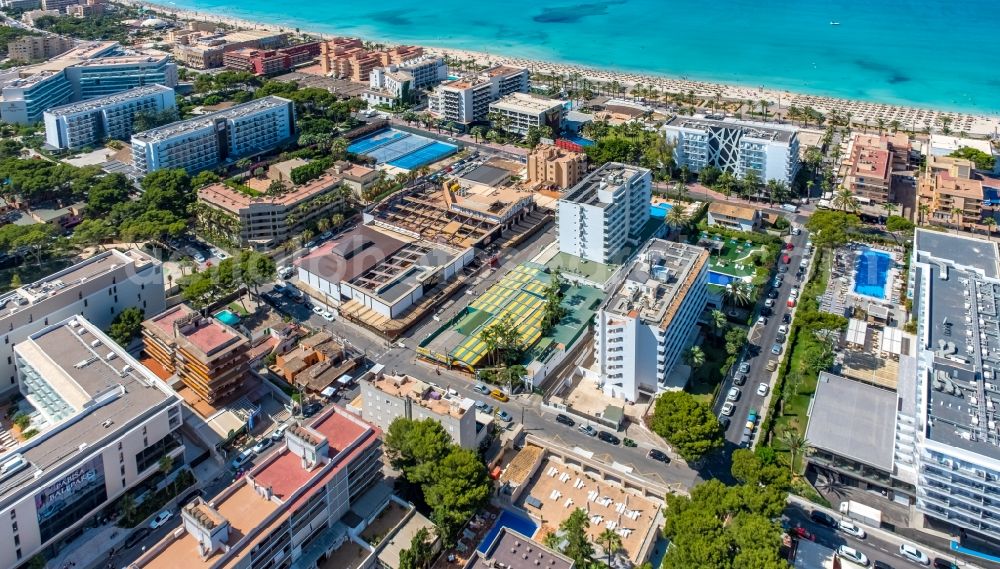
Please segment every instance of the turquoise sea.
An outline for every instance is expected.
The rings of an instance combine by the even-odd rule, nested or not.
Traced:
[[[686,78],[927,107],[1000,115],[1000,40],[1000,0],[628,0],[561,2],[546,0],[319,0],[177,0],[170,5],[326,33],[471,50]]]

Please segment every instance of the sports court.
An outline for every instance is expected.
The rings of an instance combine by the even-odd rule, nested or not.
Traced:
[[[404,169],[411,170],[442,159],[454,153],[458,150],[457,146],[436,141],[426,137],[390,128],[354,141],[348,147],[349,152],[363,155],[373,158],[380,164],[385,164]]]

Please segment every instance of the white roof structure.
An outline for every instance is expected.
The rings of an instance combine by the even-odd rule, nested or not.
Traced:
[[[881,342],[880,351],[900,355],[902,351],[902,329],[891,327],[886,327],[883,331],[881,338]]]
[[[992,147],[989,141],[977,139],[963,138],[938,134],[932,134],[930,138],[930,153],[934,155],[947,155],[957,150],[962,147],[970,147],[981,151],[989,155],[993,155]]]
[[[867,336],[868,324],[864,321],[858,319],[850,318],[848,328],[846,339],[848,343],[854,344],[863,347]]]

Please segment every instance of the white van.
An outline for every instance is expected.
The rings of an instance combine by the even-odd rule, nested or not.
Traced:
[[[235,471],[240,468],[248,462],[254,457],[254,452],[250,449],[246,449],[239,454],[231,461],[231,465]]]

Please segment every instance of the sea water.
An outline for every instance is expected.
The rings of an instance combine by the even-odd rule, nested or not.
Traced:
[[[325,33],[477,51],[605,68],[864,100],[1000,115],[1000,76],[994,64],[1000,59],[1000,5],[997,0],[638,0],[585,1],[517,0],[347,0],[176,0],[169,5]]]

